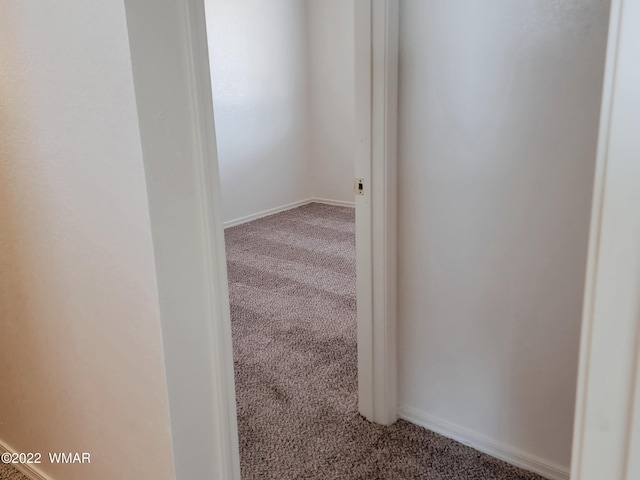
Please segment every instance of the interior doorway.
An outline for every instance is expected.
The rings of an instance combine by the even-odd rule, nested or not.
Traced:
[[[395,120],[393,103],[397,65],[397,28],[397,2],[364,2],[279,0],[275,2],[206,0],[205,4],[223,218],[226,240],[241,446],[258,428],[268,437],[268,428],[281,429],[285,422],[261,422],[257,404],[289,414],[293,405],[305,409],[320,401],[315,417],[330,403],[339,404],[359,423],[361,414],[372,422],[391,424],[396,420],[394,335],[392,325],[395,313],[395,221]],[[327,379],[304,383],[302,372],[315,366],[323,366]],[[288,442],[303,427],[293,425]],[[372,65],[378,66],[376,82],[372,76]],[[374,35],[382,37],[374,49]],[[310,298],[307,289],[313,289],[317,296]],[[307,401],[291,402],[305,395]]]
[[[389,425],[397,419],[395,372],[395,179],[398,1],[358,1],[280,0],[266,5],[257,1],[232,2],[220,0],[206,0],[208,41],[222,197],[223,223],[227,228],[310,203],[356,208],[356,220],[358,399],[360,413],[372,421]]]
[[[217,170],[210,97],[208,74],[201,66],[208,64],[202,5],[196,1],[181,3],[183,16],[177,15],[173,5],[159,5],[157,15],[149,16],[146,7],[128,5],[127,19],[131,44],[142,140],[146,163],[151,165],[148,178],[155,251],[176,254],[156,256],[160,299],[166,343],[165,350],[176,464],[179,478],[203,477],[238,478],[235,466],[232,415],[234,401],[227,374],[231,366],[226,350],[227,342],[224,287],[224,259],[219,247],[222,234],[217,201]],[[607,78],[611,79],[619,44],[614,40],[608,56]],[[180,122],[168,129],[161,114],[168,109],[179,115]],[[162,55],[145,56],[159,37],[167,40]],[[630,26],[633,15],[621,15],[621,2],[614,2],[615,19],[627,18],[623,25]],[[576,437],[597,439],[599,431],[576,430]],[[613,448],[606,454],[617,462],[626,458],[619,449]],[[614,396],[607,390],[612,404],[622,398],[618,391]],[[189,201],[171,203],[178,193]],[[175,145],[180,145],[185,155],[175,156]],[[607,188],[607,194],[617,195],[620,189]],[[611,373],[617,369],[599,368],[600,372]],[[622,44],[634,36],[622,34]],[[194,450],[206,452],[208,456],[193,455]],[[602,156],[608,156],[610,147],[603,147]],[[628,119],[617,124],[625,126],[631,123]],[[583,364],[593,357],[587,352]],[[626,151],[618,148],[614,154]]]

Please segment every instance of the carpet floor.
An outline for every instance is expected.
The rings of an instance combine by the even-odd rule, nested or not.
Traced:
[[[371,424],[357,413],[356,305],[355,290],[355,229],[353,209],[316,204],[310,204],[228,229],[226,234],[242,476],[243,480],[271,479],[366,480],[541,480],[540,476],[522,470],[449,439],[401,420],[391,427]]]
[[[11,465],[4,464],[0,462],[0,479],[3,480],[30,480]]]

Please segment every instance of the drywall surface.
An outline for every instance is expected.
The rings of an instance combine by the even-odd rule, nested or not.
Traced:
[[[448,423],[565,470],[569,466],[588,232],[608,19],[608,3],[598,0],[493,2],[404,0],[401,4],[400,37],[398,280],[399,328],[399,399],[403,410]]]
[[[310,174],[312,179],[312,193],[314,197],[344,202],[354,202],[353,182],[354,178],[355,128],[354,110],[355,106],[354,79],[354,8],[353,1],[337,0],[307,0],[309,109]]]
[[[124,7],[122,2],[87,1],[77,2],[25,2],[3,1],[0,21],[0,252],[0,443],[21,452],[39,452],[44,454],[39,468],[53,479],[78,480],[100,480],[148,478],[173,480],[171,440],[153,252]],[[50,465],[47,452],[89,452],[91,464]]]
[[[310,198],[307,114],[306,3],[298,0],[205,0],[216,131],[222,192],[223,220],[228,221]]]

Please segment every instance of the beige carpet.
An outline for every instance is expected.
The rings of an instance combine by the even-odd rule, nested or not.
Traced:
[[[540,480],[539,476],[519,469],[451,440],[403,421],[389,427],[375,426],[358,415],[357,404],[354,209],[312,204],[228,229],[226,233],[241,453],[242,480],[272,479],[365,480]]]
[[[30,480],[14,468],[13,466],[0,463],[0,479],[3,480]]]

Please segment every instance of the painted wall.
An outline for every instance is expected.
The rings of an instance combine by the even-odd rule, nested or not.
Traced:
[[[306,8],[306,3],[299,0],[205,0],[212,86],[222,192],[223,218],[227,221],[310,198],[308,133]]]
[[[53,478],[72,480],[128,478],[173,479],[170,431],[153,252],[124,7],[123,3],[92,0],[77,2],[25,2],[3,1],[0,19],[0,321],[0,386],[0,443],[18,451],[44,453],[41,469]],[[90,452],[90,465],[53,466],[46,460],[46,452]]]
[[[354,203],[354,193],[353,189],[355,136],[354,113],[354,8],[353,1],[337,0],[308,0],[307,5],[308,57],[310,156],[311,161],[310,175],[312,179],[312,193],[314,197],[344,202]]]
[[[607,30],[608,2],[597,0],[496,2],[403,0],[401,4],[399,103],[399,335],[399,398],[404,412],[428,421],[446,422],[562,469],[569,467],[587,240]]]

